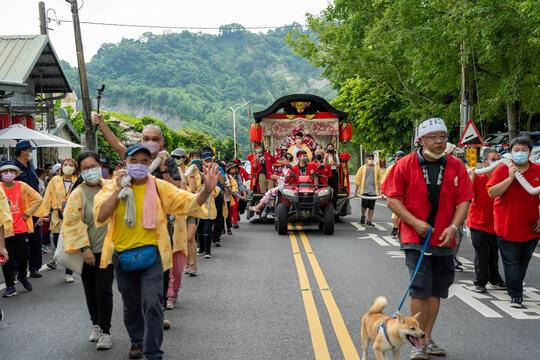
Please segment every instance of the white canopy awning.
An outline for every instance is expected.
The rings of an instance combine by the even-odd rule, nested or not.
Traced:
[[[0,130],[0,146],[5,147],[15,147],[18,141],[23,140],[28,140],[34,147],[82,147],[82,146],[65,139],[46,133],[33,130],[19,124],[14,124],[8,128]]]

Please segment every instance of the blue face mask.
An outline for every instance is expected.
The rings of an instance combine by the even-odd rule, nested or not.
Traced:
[[[529,153],[527,152],[514,152],[513,151],[512,156],[514,163],[519,164],[526,164],[529,158]]]
[[[101,170],[98,166],[97,168],[92,168],[82,172],[81,175],[84,181],[85,181],[89,184],[93,185],[98,183],[101,177]]]
[[[198,166],[200,164],[201,160],[199,159],[194,159],[190,162],[193,164]]]

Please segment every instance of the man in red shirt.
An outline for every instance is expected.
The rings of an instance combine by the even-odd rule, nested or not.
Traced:
[[[540,186],[540,166],[528,160],[533,146],[532,140],[525,136],[512,139],[509,149],[514,165],[510,167],[500,165],[495,169],[486,186],[490,197],[494,199],[494,228],[496,233],[505,273],[507,291],[511,298],[510,306],[516,308],[523,308],[523,282],[530,259],[540,236],[540,203],[539,196],[529,194],[515,178],[515,174],[518,170],[533,188]]]
[[[251,189],[255,191],[258,187],[259,192],[263,193],[274,187],[274,181],[272,178],[273,172],[272,168],[276,160],[268,151],[265,151],[261,143],[258,142],[254,144],[255,149],[255,153],[249,154],[247,159],[251,164]]]
[[[486,286],[489,281],[496,289],[505,289],[505,285],[499,273],[498,266],[498,247],[497,240],[494,228],[493,215],[493,199],[490,198],[487,192],[486,185],[491,174],[482,174],[476,175],[473,168],[469,173],[474,189],[474,198],[471,204],[467,220],[467,225],[470,229],[472,243],[475,250],[475,269],[476,279],[474,283],[476,285],[475,291],[482,293],[487,291]],[[493,149],[488,149],[484,155],[483,163],[485,167],[499,160],[500,156],[497,150]]]
[[[429,355],[445,355],[445,350],[436,345],[432,338],[432,331],[439,311],[440,299],[448,297],[448,290],[454,279],[455,273],[454,258],[456,251],[456,231],[465,219],[473,193],[472,184],[468,176],[464,165],[455,157],[445,155],[447,139],[447,129],[443,119],[433,118],[421,123],[418,129],[419,142],[421,149],[404,157],[392,167],[381,189],[388,198],[388,207],[401,219],[400,224],[401,249],[405,250],[406,262],[411,278],[417,265],[429,228],[434,228],[429,240],[430,246],[426,252],[410,290],[411,302],[411,314],[421,313],[419,319],[421,327],[425,332],[424,348],[413,348],[410,359],[427,359]]]
[[[297,153],[297,164],[293,166],[293,170],[296,176],[292,175],[293,180],[294,184],[298,184],[300,176],[309,176],[311,182],[313,182],[312,175],[316,171],[316,166],[314,163],[310,163],[307,152],[303,150],[299,150]]]

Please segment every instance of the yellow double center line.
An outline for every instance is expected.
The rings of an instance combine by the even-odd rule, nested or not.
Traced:
[[[311,247],[306,235],[302,230],[301,226],[297,224],[296,228],[302,242],[328,312],[330,317],[331,322],[345,359],[359,360],[360,358],[344,322],[342,316]],[[300,285],[313,346],[315,357],[317,359],[330,359],[328,348],[320,320],[311,290],[308,278],[295,233],[291,231],[289,233],[293,253],[299,278]],[[293,230],[292,225],[288,224],[288,229]]]

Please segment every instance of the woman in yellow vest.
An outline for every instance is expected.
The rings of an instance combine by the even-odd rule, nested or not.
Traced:
[[[187,225],[187,241],[188,253],[186,262],[187,262],[185,273],[193,277],[199,274],[197,266],[197,231],[200,219],[190,216],[186,219]],[[198,193],[202,188],[202,177],[200,171],[202,171],[201,156],[201,152],[198,150],[194,150],[189,154],[190,166],[194,164],[198,168],[191,172],[187,178],[187,190],[193,193]]]
[[[87,151],[81,154],[78,159],[78,167],[81,171],[81,176],[74,184],[63,213],[62,236],[66,253],[73,253],[82,252],[84,261],[83,270],[81,275],[86,301],[92,324],[92,329],[89,340],[91,342],[96,342],[96,349],[103,350],[112,348],[112,341],[110,333],[113,304],[113,292],[112,287],[114,276],[114,269],[112,264],[103,269],[99,267],[104,242],[108,227],[97,228],[94,222],[93,213],[94,197],[108,181],[101,178],[100,158],[95,152]]]
[[[9,255],[12,259],[17,261],[18,269],[18,273],[17,278],[27,291],[32,291],[32,286],[27,278],[28,266],[28,234],[34,232],[32,215],[38,215],[37,211],[42,201],[42,199],[38,192],[27,184],[21,181],[14,181],[21,171],[13,162],[8,161],[0,164],[0,173],[2,182],[0,187],[7,198],[13,221],[13,226],[5,232],[7,249]],[[17,294],[15,287],[15,277],[12,271],[13,265],[11,260],[2,266],[6,288],[2,295],[4,297],[10,297]]]
[[[3,190],[0,190],[0,263],[6,263],[9,259],[9,255],[5,245],[5,235],[7,231],[13,231],[13,223],[12,216],[8,202],[5,194]],[[4,316],[3,311],[0,308],[0,324]]]
[[[77,167],[76,162],[72,159],[66,159],[62,161],[59,175],[53,177],[49,183],[46,190],[41,207],[42,212],[48,213],[52,210],[50,217],[50,223],[49,228],[53,236],[53,241],[56,248],[63,218],[63,212],[70,194],[72,186],[77,179]],[[71,270],[66,269],[65,274],[65,282],[70,283],[75,282]],[[52,261],[46,265],[51,269],[56,269],[56,263]]]

